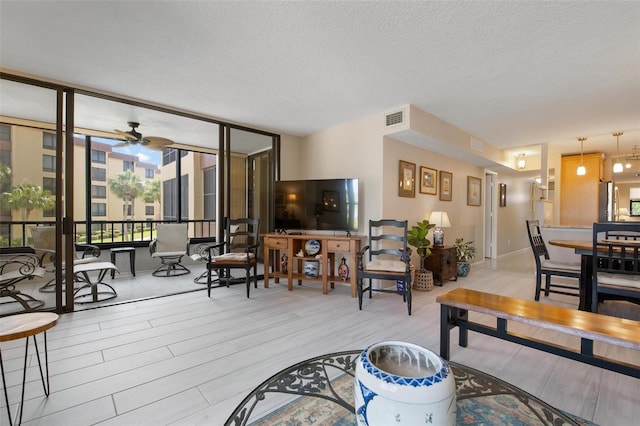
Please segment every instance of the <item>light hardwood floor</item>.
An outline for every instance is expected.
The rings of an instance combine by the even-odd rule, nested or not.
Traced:
[[[320,354],[349,349],[359,349],[381,340],[401,340],[415,343],[439,352],[439,306],[434,301],[438,294],[459,286],[530,299],[534,292],[534,266],[530,251],[524,251],[500,260],[474,264],[468,277],[427,292],[414,292],[413,316],[408,316],[400,295],[375,294],[372,300],[365,299],[362,312],[357,309],[357,299],[349,298],[349,288],[339,285],[327,295],[321,295],[320,283],[306,283],[289,293],[284,282],[252,290],[250,299],[246,299],[243,285],[216,289],[210,299],[201,291],[181,295],[66,314],[48,334],[52,392],[48,399],[43,396],[35,357],[30,358],[23,425],[221,425],[244,396],[265,379],[289,365]],[[496,376],[513,384],[558,408],[603,425],[632,425],[640,418],[640,380],[470,332],[468,348],[452,345],[452,360]],[[18,402],[24,340],[1,344],[13,413]],[[559,343],[580,345],[572,337],[515,323],[520,332],[553,339]],[[596,344],[596,352],[640,364],[640,353]],[[553,295],[540,302],[574,307],[578,302],[575,298]],[[609,310],[640,320],[638,306],[619,305]],[[3,400],[0,424],[7,424]],[[472,319],[485,321],[480,314],[471,313]]]

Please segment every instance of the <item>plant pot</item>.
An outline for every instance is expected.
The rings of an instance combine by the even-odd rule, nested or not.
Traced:
[[[456,421],[456,390],[455,381],[447,362],[431,351],[410,343],[394,341],[386,341],[373,345],[362,352],[357,361],[354,382],[355,413],[358,426],[371,426],[396,424],[401,419],[401,424],[420,424],[431,423],[441,425],[454,425]]]
[[[457,267],[458,277],[465,277],[469,274],[470,268],[470,262],[464,261],[458,261],[457,263]]]

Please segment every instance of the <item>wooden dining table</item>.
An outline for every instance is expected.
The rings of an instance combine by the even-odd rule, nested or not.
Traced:
[[[593,240],[549,240],[548,243],[554,246],[574,249],[575,253],[581,256],[581,273],[579,289],[580,298],[579,305],[579,310],[587,311],[591,311],[592,293],[593,263]],[[640,245],[640,241],[628,240],[601,240],[604,242],[616,242],[627,245]]]

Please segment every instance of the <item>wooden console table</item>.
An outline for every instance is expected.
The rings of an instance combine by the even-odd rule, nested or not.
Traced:
[[[272,276],[277,284],[282,277],[287,279],[289,292],[293,290],[293,283],[296,279],[300,285],[303,280],[321,281],[323,294],[328,294],[328,284],[331,283],[332,289],[335,282],[343,282],[351,285],[351,297],[357,297],[356,286],[357,264],[356,256],[361,244],[361,237],[355,236],[341,236],[306,234],[299,234],[295,235],[270,233],[264,235],[264,285],[267,289]],[[336,253],[345,253],[344,257],[348,259],[349,275],[347,281],[343,281],[336,275]],[[306,276],[303,272],[303,264],[305,260],[320,260],[320,274],[316,277]],[[316,239],[320,244],[319,259],[314,255],[308,255],[305,249],[307,242]],[[286,263],[281,264],[282,254],[287,256]],[[301,257],[295,255],[301,250],[305,255]],[[273,269],[269,270],[272,262]]]

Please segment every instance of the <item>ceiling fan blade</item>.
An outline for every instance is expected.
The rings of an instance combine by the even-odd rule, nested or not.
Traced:
[[[127,132],[122,131],[115,129],[114,128],[114,132],[120,136],[128,140],[135,140],[135,139],[132,135]]]
[[[171,140],[166,138],[161,137],[149,136],[151,137],[146,137],[142,139],[143,143],[146,142],[145,146],[156,146],[165,147],[173,144],[175,143]]]
[[[117,148],[127,146],[128,146],[131,144],[127,141],[123,141],[125,142],[121,142],[112,146],[113,148]]]

